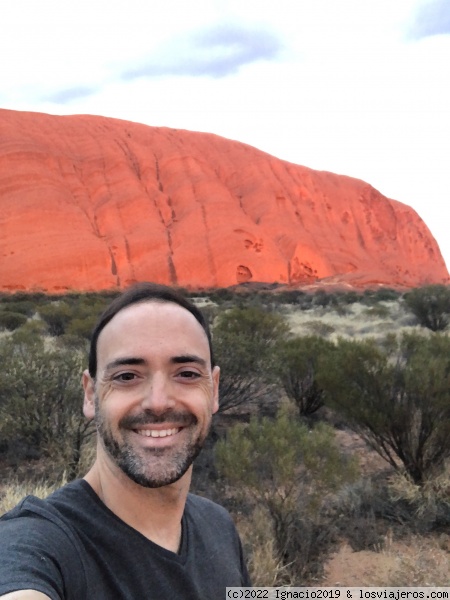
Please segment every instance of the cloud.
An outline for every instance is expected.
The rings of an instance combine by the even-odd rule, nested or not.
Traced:
[[[124,71],[122,75],[123,79],[128,80],[144,77],[150,78],[164,76],[202,76],[219,78],[236,73],[242,66],[262,60],[269,61],[277,58],[282,48],[280,40],[270,31],[245,27],[234,24],[224,24],[211,28],[172,42],[156,51],[155,55],[143,64]]]
[[[417,40],[426,37],[444,34],[450,34],[450,2],[447,0],[431,0],[419,6],[409,33],[412,38]]]
[[[67,104],[74,100],[77,100],[92,95],[96,93],[97,89],[89,87],[79,86],[61,90],[50,95],[43,99],[46,101],[51,102],[57,104]]]

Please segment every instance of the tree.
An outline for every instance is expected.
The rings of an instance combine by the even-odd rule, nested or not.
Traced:
[[[322,356],[334,349],[334,344],[318,336],[305,336],[286,340],[281,344],[278,355],[279,364],[278,371],[280,382],[287,395],[296,405],[301,416],[310,416],[324,405],[324,391],[317,381],[318,363]]]
[[[356,341],[340,340],[334,353],[326,355],[320,368],[319,381],[326,391],[328,402],[348,419],[349,425],[363,437],[372,448],[396,470],[404,469],[416,484],[422,485],[427,478],[440,470],[450,455],[450,338],[438,335],[427,337],[416,334],[404,334],[399,338],[392,335],[385,338],[380,346],[373,340]]]
[[[61,300],[61,301],[51,303],[38,308],[38,312],[41,318],[44,320],[48,327],[49,334],[52,336],[60,336],[64,334],[68,325],[73,317],[73,308],[65,301]]]
[[[407,306],[416,317],[421,325],[435,332],[444,330],[448,327],[450,320],[450,287],[436,284],[415,289],[405,295],[404,300]]]
[[[8,310],[0,311],[0,330],[4,329],[9,331],[13,331],[23,325],[27,322],[27,317],[21,313],[13,312]]]
[[[94,431],[92,424],[85,419],[82,413],[82,394],[80,382],[83,364],[83,359],[80,353],[62,349],[54,350],[46,348],[40,337],[32,340],[20,341],[13,339],[3,341],[0,351],[0,359],[2,363],[2,386],[0,390],[0,436],[3,442],[9,444],[20,442],[34,455],[56,457],[61,461],[61,467],[66,469],[66,475],[70,479],[76,476],[82,446],[84,442]]]
[[[240,423],[228,430],[226,439],[219,441],[216,446],[217,466],[220,474],[246,498],[251,497],[258,506],[263,506],[269,515],[269,524],[273,529],[279,560],[297,578],[305,573],[312,563],[324,558],[327,530],[321,521],[320,509],[323,499],[330,492],[338,489],[345,483],[356,481],[358,470],[356,460],[341,454],[336,443],[333,428],[321,422],[312,430],[297,419],[286,408],[278,412],[276,419],[252,417],[248,425]]]
[[[226,411],[247,402],[259,400],[266,394],[273,380],[273,370],[275,363],[276,350],[280,341],[288,334],[288,327],[282,317],[277,314],[253,307],[246,308],[234,308],[220,314],[213,329],[213,343],[217,364],[221,367],[220,388],[220,412]]]

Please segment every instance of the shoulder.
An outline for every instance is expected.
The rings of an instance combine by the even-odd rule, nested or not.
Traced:
[[[39,590],[53,598],[63,589],[68,565],[80,565],[77,537],[66,520],[52,500],[52,496],[44,500],[33,496],[27,496],[15,507],[0,518],[0,534],[2,542],[0,546],[0,594],[10,590],[13,581],[30,588]],[[78,580],[75,584],[76,588],[83,582],[78,572]],[[57,497],[64,496],[64,492],[57,491]],[[48,586],[41,583],[50,582]]]
[[[201,516],[204,518],[210,518],[215,520],[219,519],[221,521],[233,524],[231,517],[227,510],[223,507],[212,501],[206,498],[189,493],[187,497],[186,506],[186,512],[192,516]]]
[[[220,539],[220,544],[228,544],[238,551],[240,545],[239,538],[235,525],[230,515],[226,509],[210,500],[190,493],[187,498],[185,514],[187,519],[191,524],[195,531],[202,537],[210,541]]]

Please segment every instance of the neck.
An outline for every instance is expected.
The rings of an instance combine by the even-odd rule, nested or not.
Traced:
[[[124,522],[138,531],[153,542],[173,552],[178,552],[181,539],[181,522],[191,479],[192,467],[175,483],[158,488],[146,488],[137,484],[126,476],[115,464],[106,464],[110,461],[103,461],[99,456],[91,469],[84,478],[90,485],[107,507]]]

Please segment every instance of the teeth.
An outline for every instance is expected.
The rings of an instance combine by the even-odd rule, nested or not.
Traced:
[[[155,438],[171,436],[176,434],[179,430],[179,428],[172,428],[174,429],[160,430],[136,430],[136,433],[145,437],[151,437]]]

